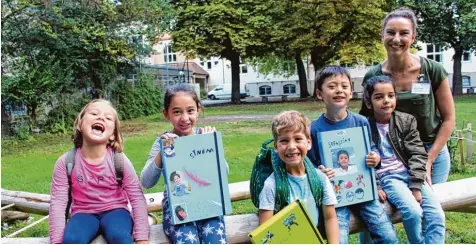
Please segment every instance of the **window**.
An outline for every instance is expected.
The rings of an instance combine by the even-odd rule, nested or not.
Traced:
[[[471,87],[471,78],[468,76],[462,76],[462,86],[465,87]]]
[[[442,56],[442,46],[438,44],[436,45],[431,44],[427,44],[427,58],[428,58],[441,63],[443,61]]]
[[[462,61],[467,61],[467,62],[471,61],[471,52],[469,51],[464,51],[463,50]]]
[[[166,45],[164,49],[164,61],[167,63],[171,62],[175,62],[177,61],[175,52],[174,54],[171,45]]]
[[[212,69],[212,62],[211,61],[207,61],[207,69],[210,70]]]
[[[248,73],[247,65],[246,64],[244,65],[240,65],[240,74],[244,74]]]
[[[284,85],[283,88],[284,94],[295,94],[296,92],[296,86],[292,84],[286,84],[288,85]]]
[[[271,95],[271,86],[265,85],[261,86],[259,88],[259,95]]]

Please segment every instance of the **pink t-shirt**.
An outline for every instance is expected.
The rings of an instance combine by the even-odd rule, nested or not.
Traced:
[[[114,209],[123,208],[128,210],[128,201],[130,201],[132,207],[133,221],[133,234],[134,240],[149,240],[149,229],[148,218],[147,205],[135,171],[129,159],[123,154],[124,159],[123,188],[119,188],[116,178],[113,157],[113,152],[112,148],[108,148],[103,162],[97,165],[89,164],[84,158],[80,149],[77,150],[75,158],[75,165],[71,175],[72,185],[72,195],[71,216],[77,213],[97,213]],[[67,172],[65,164],[66,153],[61,156],[57,161],[54,169],[50,195],[51,197],[49,215],[50,243],[61,243],[63,238],[63,234],[65,227],[65,214],[68,198],[68,183]]]

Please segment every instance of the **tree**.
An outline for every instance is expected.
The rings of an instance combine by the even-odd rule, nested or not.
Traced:
[[[347,1],[340,0],[334,1],[311,0],[307,1],[290,0],[276,1],[261,1],[262,15],[271,19],[272,25],[268,25],[268,32],[272,36],[268,43],[272,48],[272,54],[265,66],[268,71],[271,64],[277,65],[272,70],[281,69],[280,65],[290,60],[294,60],[301,87],[301,97],[308,97],[307,81],[302,57],[309,56],[316,72],[331,62],[338,62],[348,64],[370,64],[384,59],[385,53],[380,40],[380,24],[384,14],[384,10],[387,6],[385,2],[380,0],[366,1],[359,0]],[[283,62],[277,62],[273,61],[276,57]]]
[[[380,38],[381,23],[384,17],[384,11],[387,7],[387,2],[379,0],[367,1],[357,0],[351,1],[335,1],[326,9],[322,9],[316,8],[316,17],[312,24],[311,28],[317,41],[311,48],[311,61],[316,72],[332,61],[339,60],[343,61],[348,64],[366,63],[367,64],[382,60],[384,56]]]
[[[23,66],[14,71],[16,76],[2,76],[2,103],[22,103],[26,106],[30,121],[30,126],[36,122],[37,116],[36,112],[39,106],[43,103],[51,100],[54,93],[61,86],[61,82],[67,80],[71,80],[71,75],[70,70],[62,70],[59,62],[54,60],[32,67],[30,65],[24,58],[19,62]]]
[[[16,62],[19,58],[26,59],[30,67],[36,67],[45,60],[53,57],[59,62],[62,69],[70,69],[73,73],[75,83],[67,87],[71,89],[83,88],[89,90],[93,98],[105,97],[108,85],[116,80],[117,73],[117,65],[122,62],[131,64],[135,62],[138,48],[131,40],[134,36],[145,36],[150,42],[154,42],[159,30],[161,8],[160,1],[133,0],[120,2],[114,1],[97,1],[93,0],[77,1],[72,0],[56,1],[42,1],[26,0],[10,1],[2,0],[2,51],[4,55],[1,60],[9,60],[12,67],[17,66]]]
[[[174,48],[184,53],[187,57],[194,56],[206,57],[215,56],[228,59],[231,63],[232,79],[232,103],[236,104],[240,103],[240,79],[239,72],[240,58],[252,57],[260,53],[259,47],[266,46],[262,36],[267,36],[267,32],[260,32],[263,28],[266,22],[254,7],[255,4],[253,0],[172,0],[171,2],[177,12],[177,17],[172,23],[171,33],[174,39]]]
[[[411,8],[416,12],[418,23],[418,39],[424,42],[442,45],[444,49],[453,48],[455,52],[453,56],[453,95],[462,94],[462,86],[461,61],[464,51],[476,52],[476,2],[473,0],[435,0],[431,1],[425,0],[414,0],[410,1],[405,0],[398,2]]]
[[[9,99],[25,103],[28,107],[32,124],[36,119],[36,109],[45,102],[52,98],[59,98],[60,94],[71,93],[82,91],[87,92],[91,98],[103,98],[107,96],[112,85],[117,82],[120,65],[133,65],[140,50],[142,56],[151,50],[143,46],[155,42],[156,37],[160,31],[162,1],[156,0],[105,1],[89,0],[80,1],[68,0],[58,1],[18,0],[14,1],[2,0],[2,63],[8,65],[2,68],[2,73],[7,80],[1,92]],[[144,36],[148,41],[141,45],[141,50],[131,39],[137,36]]]

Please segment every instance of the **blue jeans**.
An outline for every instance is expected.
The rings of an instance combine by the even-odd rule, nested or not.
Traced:
[[[421,205],[416,201],[409,187],[409,176],[407,171],[400,173],[387,174],[381,177],[381,185],[387,196],[388,201],[399,210],[402,214],[403,225],[407,235],[409,243],[414,244],[443,244],[445,241],[445,215],[436,196],[430,187],[426,184],[422,185],[421,189],[422,203]],[[425,227],[422,227],[423,219],[425,223]]]
[[[336,212],[339,224],[340,238],[340,244],[348,244],[350,219],[351,209],[356,214],[358,214],[363,221],[370,233],[371,239],[376,243],[394,244],[399,242],[398,240],[395,229],[384,209],[378,200],[374,200],[345,207],[337,208]]]
[[[449,152],[449,151],[446,144],[439,153],[432,166],[432,172],[431,176],[432,180],[432,184],[434,184],[443,183],[447,181],[450,171],[451,164],[451,160]],[[428,145],[426,145],[425,148],[427,152],[431,149],[432,144]]]
[[[432,180],[432,184],[442,183],[446,182],[449,175],[450,169],[451,160],[449,152],[446,144],[440,152],[434,162],[432,166],[432,174],[431,176]],[[361,232],[359,234],[360,244],[371,244],[372,242],[368,233],[369,232]],[[427,152],[431,149],[432,144],[424,146]]]
[[[63,237],[62,244],[89,244],[97,235],[102,234],[107,242],[107,243],[120,244],[132,244],[133,242],[132,232],[133,222],[129,211],[122,209],[115,209],[95,214],[79,213],[74,214],[69,221],[66,226]]]
[[[164,198],[162,202],[163,206],[163,228],[165,233],[173,244],[197,244],[201,243],[206,244],[227,244],[225,228],[225,222],[222,216],[176,225],[171,224],[171,217],[170,206],[167,198]]]

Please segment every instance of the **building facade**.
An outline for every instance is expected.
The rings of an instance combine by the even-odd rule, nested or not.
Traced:
[[[172,45],[172,37],[164,34],[154,46],[156,54],[152,55],[149,60],[151,65],[156,65],[179,68],[187,64],[193,67],[193,83],[199,83],[201,88],[207,92],[221,84],[231,84],[231,61],[217,57],[213,57],[206,59],[194,58],[188,59],[182,54],[173,50]],[[297,74],[287,77],[270,74],[266,75],[259,73],[255,67],[242,63],[240,66],[240,84],[244,86],[248,84],[257,91],[250,91],[250,95],[255,96],[278,95],[284,94],[299,96],[300,90],[295,88],[295,84],[299,87]],[[422,50],[416,52],[418,55],[429,58],[441,63],[449,74],[450,87],[452,85],[453,67],[453,59],[454,49],[443,50],[441,45],[418,43]],[[474,93],[476,85],[476,57],[474,53],[466,51],[462,58],[463,93]],[[356,66],[348,68],[351,74],[353,84],[353,88],[357,95],[362,94],[362,88],[361,84],[364,76],[371,66]],[[309,94],[313,94],[315,73],[312,65],[309,61],[304,60],[308,85]]]

